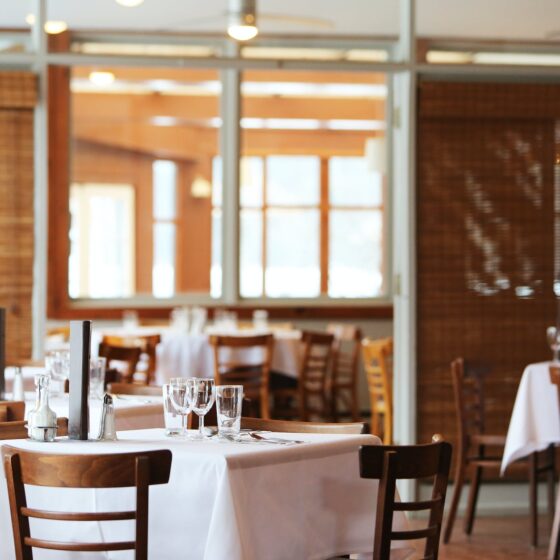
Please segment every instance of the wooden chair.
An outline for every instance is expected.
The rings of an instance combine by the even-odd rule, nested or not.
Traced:
[[[362,349],[364,368],[367,380],[370,398],[371,416],[371,433],[375,435],[383,435],[383,441],[386,446],[392,443],[393,410],[392,397],[392,368],[393,342],[392,338],[373,340],[366,338],[362,340]]]
[[[25,416],[25,401],[0,401],[0,423],[15,421],[24,420]]]
[[[103,342],[99,346],[98,356],[107,358],[107,367],[105,383],[106,385],[112,382],[121,382],[132,383],[134,373],[141,354],[141,348],[136,346],[128,347],[111,345]],[[115,366],[114,362],[119,362],[124,363],[125,369]]]
[[[280,388],[273,392],[276,415],[286,418],[296,418],[302,421],[309,421],[312,416],[324,419],[329,416],[330,408],[327,390],[327,379],[331,367],[334,336],[328,333],[319,333],[307,331],[302,331],[301,338],[303,348],[301,365],[296,388]]]
[[[555,513],[552,528],[547,559],[550,560],[556,560],[560,551],[560,488],[559,490],[556,499]],[[551,365],[549,368],[550,382],[557,387],[556,388],[559,406],[560,408],[560,366],[556,365]]]
[[[71,551],[101,551],[134,550],[136,560],[148,560],[148,505],[149,485],[168,483],[172,456],[170,450],[165,450],[99,455],[67,455],[30,452],[4,445],[2,453],[7,482],[17,560],[32,559],[32,548]],[[66,512],[42,510],[27,506],[25,484],[62,488],[111,488],[136,487],[136,510],[112,512]],[[29,518],[38,518],[56,521],[108,521],[135,520],[136,535],[135,541],[113,542],[65,542],[45,540],[31,537]]]
[[[14,421],[0,422],[0,440],[25,439],[28,437],[27,420],[18,420]],[[66,436],[68,433],[68,419],[60,416],[57,420],[58,431],[57,429],[57,437],[62,436]]]
[[[151,386],[142,385],[127,383],[122,383],[114,382],[107,385],[107,392],[116,395],[132,395],[143,396],[162,397],[162,387],[153,385]]]
[[[157,345],[161,343],[161,335],[157,334],[151,335],[118,336],[108,335],[103,337],[102,342],[111,346],[130,347],[139,347],[141,351],[140,361],[144,354],[147,360],[147,367],[145,371],[141,372],[134,371],[135,377],[134,382],[142,382],[147,385],[153,383],[155,378],[155,373],[157,365],[157,355],[156,353]],[[140,375],[144,375],[144,379],[139,379]]]
[[[473,527],[480,484],[484,468],[499,470],[502,460],[502,453],[489,455],[486,447],[501,448],[505,447],[506,435],[485,434],[484,386],[483,378],[488,368],[471,364],[466,364],[462,357],[451,362],[451,370],[453,382],[458,430],[458,445],[454,481],[454,489],[444,534],[444,542],[448,544],[452,532],[461,492],[467,472],[469,472],[470,486],[464,525],[464,532],[470,536]],[[546,452],[546,463],[539,466],[537,453],[533,453],[529,458],[529,493],[531,528],[531,542],[534,547],[538,545],[538,506],[537,495],[538,479],[541,474],[546,473],[548,481],[549,512],[552,516],[552,505],[554,501],[554,482],[555,472],[553,447],[549,447]],[[518,463],[516,467],[527,469],[526,463]]]
[[[241,428],[257,431],[265,431],[291,433],[311,433],[334,434],[362,434],[367,432],[367,424],[359,422],[345,423],[304,422],[296,421],[263,419],[257,418],[241,417]]]
[[[425,445],[399,446],[362,446],[359,453],[360,463],[360,477],[379,480],[379,484],[375,530],[373,560],[390,560],[391,541],[426,539],[423,560],[438,560],[439,543],[451,457],[451,444],[440,441]],[[396,481],[400,479],[421,479],[433,477],[433,486],[431,499],[422,501],[404,502],[395,501]],[[415,511],[429,510],[429,518],[427,528],[399,531],[393,531],[393,517],[395,511]]]
[[[213,349],[214,359],[214,377],[216,385],[244,385],[244,394],[254,405],[258,404],[258,410],[262,418],[270,418],[269,378],[274,342],[273,334],[253,336],[229,336],[215,335],[210,337],[210,343]],[[243,362],[235,359],[227,359],[229,354],[246,351],[254,348],[262,353],[262,361]]]
[[[339,323],[329,323],[326,331],[334,336],[334,344],[331,377],[329,381],[331,411],[332,419],[336,422],[339,417],[339,405],[342,405],[342,412],[351,417],[353,422],[357,422],[360,417],[358,391],[358,371],[360,351],[360,343],[363,335],[358,327]]]

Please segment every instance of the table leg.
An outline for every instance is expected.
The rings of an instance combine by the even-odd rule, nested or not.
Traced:
[[[556,560],[559,551],[560,539],[560,489],[557,494],[555,511],[549,546],[547,560]]]

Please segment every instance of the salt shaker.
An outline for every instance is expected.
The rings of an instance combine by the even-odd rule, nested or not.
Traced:
[[[25,401],[24,394],[24,387],[22,371],[21,367],[14,367],[14,379],[13,384],[12,399],[15,401]]]
[[[115,424],[115,416],[112,396],[106,393],[103,399],[103,405],[101,417],[99,434],[97,439],[100,441],[113,441],[117,439]]]

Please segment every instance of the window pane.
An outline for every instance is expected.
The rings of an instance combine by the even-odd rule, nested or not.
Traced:
[[[382,288],[382,215],[381,211],[356,211],[334,210],[330,212],[329,243],[329,273],[328,294],[332,297],[368,297],[380,295]]]
[[[177,172],[177,166],[173,161],[158,160],[153,163],[153,211],[155,220],[173,220],[176,215],[176,194]]]
[[[272,156],[267,158],[267,201],[269,205],[319,205],[320,187],[320,161],[319,157],[301,156]]]
[[[175,245],[176,229],[174,224],[166,223],[155,223],[154,228],[154,263],[152,271],[153,295],[160,298],[172,297],[175,291]]]
[[[72,185],[71,191],[70,206],[71,217],[69,272],[69,295],[74,298],[82,297],[101,298],[128,297],[134,293],[134,250],[135,246],[134,227],[134,209],[135,205],[134,188],[130,185],[90,184]]]
[[[241,217],[240,274],[240,290],[242,297],[258,297],[262,295],[263,291],[262,248],[262,212],[257,210],[241,210]]]
[[[329,193],[331,205],[362,206],[373,206],[382,204],[382,185],[381,174],[369,168],[368,163],[365,157],[332,157],[329,161]]]
[[[266,295],[272,297],[317,297],[320,293],[319,238],[319,210],[285,210],[277,209],[267,211],[267,238]]]
[[[240,202],[241,206],[246,207],[262,207],[263,199],[263,162],[262,158],[256,157],[243,157],[240,163],[241,167],[240,172],[240,193],[241,191]]]

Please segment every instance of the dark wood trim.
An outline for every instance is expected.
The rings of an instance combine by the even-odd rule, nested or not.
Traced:
[[[285,320],[334,319],[375,320],[393,318],[393,305],[367,306],[362,307],[342,306],[290,306],[280,307],[274,306],[268,307],[260,305],[256,307],[239,306],[226,308],[231,311],[235,311],[240,319],[247,320],[252,318],[252,314],[255,309],[267,309],[270,319],[274,320],[281,319]],[[168,319],[171,311],[172,307],[163,307],[153,308],[128,306],[124,304],[120,307],[111,308],[77,307],[68,302],[67,305],[58,309],[56,315],[49,315],[49,319],[77,319],[86,317],[90,319],[121,319],[124,310],[135,310],[141,319]],[[211,319],[215,309],[224,309],[220,304],[207,308]]]

